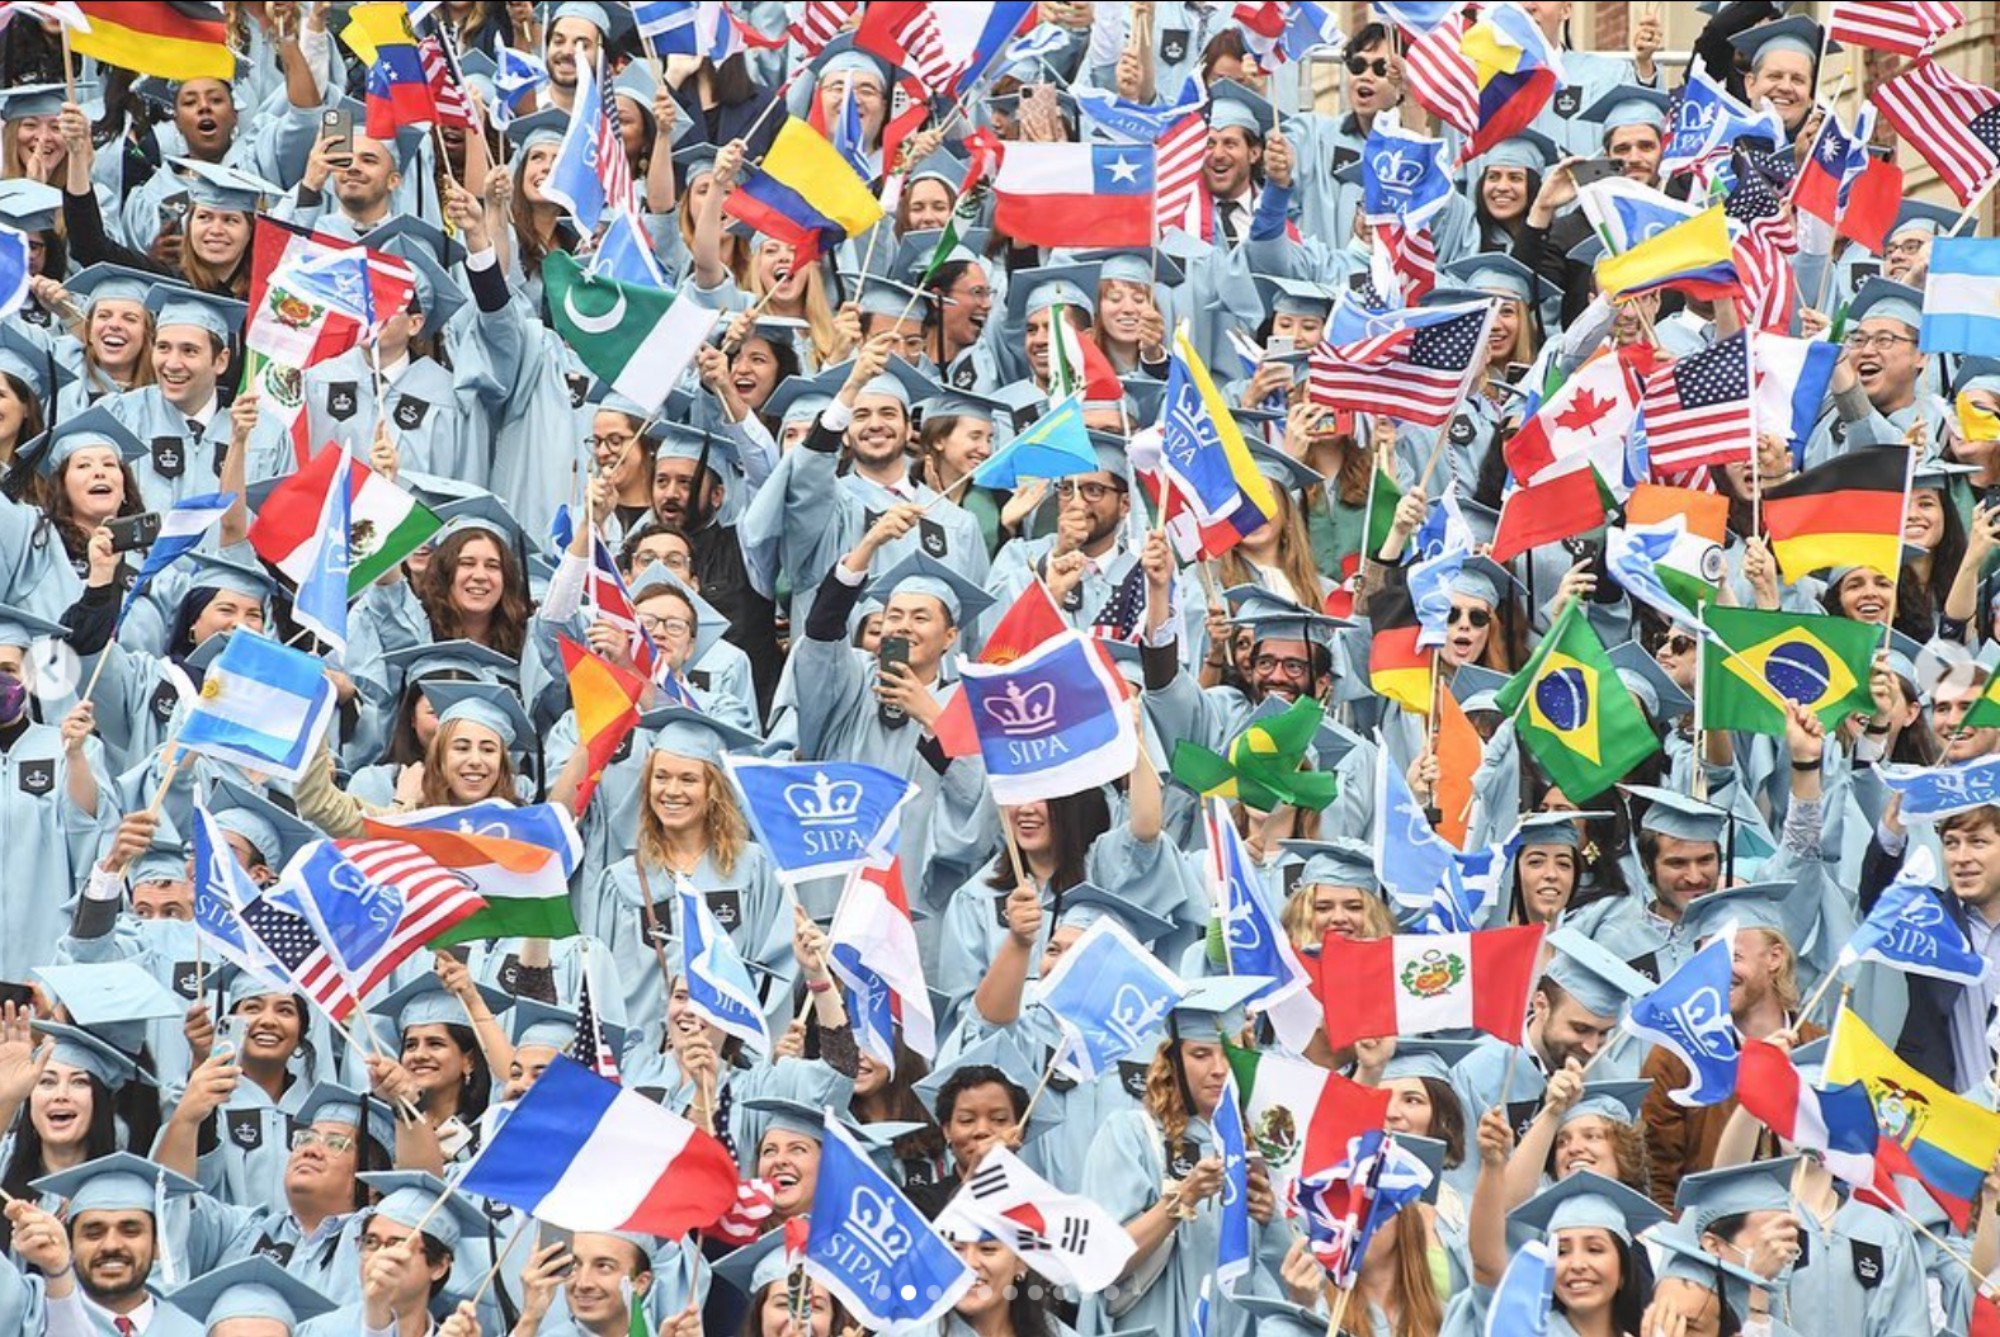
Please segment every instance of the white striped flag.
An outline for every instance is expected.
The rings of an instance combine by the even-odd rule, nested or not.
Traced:
[[[1963,205],[1970,204],[2000,168],[2000,91],[1964,80],[1926,58],[1875,90],[1880,114],[1933,167]]]
[[[1750,352],[1747,335],[1739,333],[1656,370],[1648,376],[1640,403],[1651,469],[1655,475],[1751,458],[1754,438]]]
[[[752,1242],[761,1236],[775,1208],[773,1186],[768,1180],[753,1178],[738,1184],[736,1202],[722,1214],[707,1233],[731,1245],[741,1246]]]
[[[893,1073],[897,1029],[910,1050],[928,1061],[936,1057],[937,1031],[897,854],[884,850],[851,872],[829,929],[828,965],[861,1005],[853,1019],[858,1043],[878,1062]]]
[[[427,35],[419,40],[418,45],[422,66],[436,112],[436,126],[473,129],[475,112],[472,103],[464,91],[463,78],[450,52],[436,35]]]
[[[1424,33],[1399,23],[1408,39],[1403,55],[1405,75],[1412,96],[1441,120],[1469,137],[1479,125],[1479,95],[1476,69],[1461,48],[1467,25],[1464,15],[1455,9],[1450,15]]]
[[[791,39],[798,44],[804,57],[809,60],[815,57],[842,31],[849,21],[861,8],[861,0],[807,0],[788,31]]]
[[[1209,214],[1201,170],[1206,151],[1208,128],[1205,116],[1199,108],[1178,120],[1155,140],[1155,235],[1162,236],[1175,227],[1192,236],[1201,236]]]
[[[1402,300],[1406,305],[1414,305],[1435,288],[1437,268],[1437,252],[1434,238],[1427,224],[1412,228],[1394,223],[1376,224],[1375,230],[1390,267],[1398,281]]]
[[[950,96],[961,66],[951,58],[939,26],[939,19],[930,3],[914,3],[909,0],[876,0],[867,6],[862,22],[855,31],[855,45],[917,75],[930,96]]]
[[[596,1075],[615,1083],[621,1080],[617,1057],[608,1041],[592,997],[590,960],[586,942],[578,994],[578,1021],[570,1055],[577,1062]]]
[[[1324,340],[1309,355],[1308,397],[1312,403],[1331,408],[1379,414],[1417,425],[1442,426],[1452,414],[1485,345],[1493,316],[1493,303],[1482,301],[1414,310],[1363,312],[1351,307],[1339,308]]]
[[[237,497],[235,493],[213,493],[183,498],[162,518],[158,532],[121,605],[119,616],[120,621],[156,574],[195,548]]]
[[[1877,49],[1911,57],[1926,56],[1941,36],[1964,23],[1964,12],[1948,0],[1837,0],[1828,19],[1828,40]]]
[[[626,153],[620,125],[621,111],[618,104],[613,73],[608,63],[598,56],[597,71],[600,82],[600,113],[597,119],[594,167],[603,186],[605,210],[612,212],[638,212],[630,161]]]

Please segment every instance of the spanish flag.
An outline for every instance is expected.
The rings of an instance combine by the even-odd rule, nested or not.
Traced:
[[[69,43],[75,52],[144,75],[176,81],[198,78],[229,80],[235,75],[235,57],[227,46],[226,25],[221,5],[210,3],[107,3],[102,0],[80,0],[77,7],[89,21],[88,30],[72,30]]]
[[[581,815],[603,772],[640,719],[638,704],[648,685],[639,675],[612,665],[566,637],[558,637],[568,679],[579,739],[586,753],[588,770],[576,793],[575,811]]]
[[[1927,1190],[1961,1231],[1966,1229],[1972,1202],[1977,1198],[1987,1169],[2000,1157],[2000,1116],[1953,1093],[1906,1063],[1851,1010],[1843,1007],[1836,1021],[1826,1059],[1825,1078],[1828,1085],[1862,1081],[1873,1104],[1882,1136],[1904,1147]]]
[[[1417,647],[1421,627],[1408,586],[1406,567],[1389,567],[1381,584],[1369,593],[1368,610],[1372,633],[1369,658],[1370,684],[1377,694],[1398,703],[1414,714],[1429,716],[1434,688],[1435,656],[1433,651]]]
[[[1899,572],[1910,460],[1907,448],[1864,446],[1764,490],[1763,514],[1773,553],[1786,580],[1793,583],[1810,572],[1831,567],[1867,566],[1894,580]]]

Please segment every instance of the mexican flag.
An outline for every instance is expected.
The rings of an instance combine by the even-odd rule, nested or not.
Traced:
[[[1467,933],[1402,935],[1364,941],[1328,936],[1320,959],[1322,995],[1327,1001],[1325,1026],[1328,1045],[1337,1050],[1365,1038],[1423,1035],[1451,1029],[1474,1028],[1517,1045],[1521,1042],[1530,991],[1537,974],[1543,926],[1533,925]]]
[[[247,534],[254,551],[298,585],[313,569],[322,509],[336,474],[344,459],[348,464],[349,535],[348,597],[357,596],[433,535],[441,525],[438,517],[395,483],[337,449],[325,448],[299,471],[282,480],[266,498]]]
[[[723,314],[666,290],[585,276],[575,259],[558,251],[544,260],[543,273],[550,316],[557,333],[587,367],[617,393],[638,403],[650,413],[656,412]]]
[[[1240,1092],[1249,1133],[1267,1162],[1273,1187],[1281,1202],[1288,1199],[1288,1187],[1296,1179],[1331,1168],[1344,1157],[1350,1139],[1368,1130],[1381,1128],[1388,1112],[1388,1091],[1368,1087],[1313,1063],[1280,1052],[1238,1048],[1225,1042],[1224,1047]]]

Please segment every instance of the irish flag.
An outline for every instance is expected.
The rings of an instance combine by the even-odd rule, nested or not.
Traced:
[[[313,569],[321,514],[336,474],[346,461],[350,520],[348,595],[354,598],[432,536],[441,525],[438,517],[395,483],[338,449],[326,448],[297,472],[280,481],[264,499],[247,534],[254,550],[298,585]]]
[[[410,843],[469,882],[488,904],[432,942],[437,948],[464,941],[508,937],[563,938],[579,932],[569,898],[568,881],[581,858],[581,839],[566,809],[554,804],[517,805],[491,799],[465,808],[440,807],[368,819],[368,836]]]
[[[1530,990],[1535,979],[1543,926],[1535,925],[1458,934],[1400,935],[1364,942],[1329,934],[1320,957],[1321,996],[1326,1002],[1324,1023],[1328,1044],[1337,1050],[1360,1039],[1474,1028],[1514,1044],[1521,1042]]]

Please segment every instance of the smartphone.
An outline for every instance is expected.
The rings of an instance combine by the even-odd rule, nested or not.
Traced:
[[[889,635],[881,638],[878,644],[877,656],[880,675],[885,676],[889,664],[909,664],[911,646],[908,637],[897,635]],[[878,715],[884,724],[899,725],[907,721],[907,713],[901,707],[882,702],[878,707]]]
[[[352,163],[354,134],[354,119],[350,108],[338,107],[322,111],[322,139],[329,142],[327,160],[337,166],[346,166]]]
[[[1573,164],[1570,169],[1571,176],[1578,187],[1622,175],[1624,171],[1623,165],[1617,158],[1606,156],[1586,159]]]
[[[573,1231],[540,1220],[537,1225],[536,1249],[538,1253],[553,1245],[560,1245],[565,1252],[571,1252],[573,1247]],[[562,1275],[567,1276],[574,1268],[574,1260],[564,1271]]]
[[[136,515],[111,519],[104,524],[111,536],[111,549],[115,554],[149,547],[157,539],[161,525],[161,515],[156,512],[146,512]]]
[[[222,1019],[216,1026],[216,1037],[213,1054],[233,1056],[241,1053],[248,1026],[247,1018],[230,1016]]]
[[[158,233],[162,236],[176,236],[182,234],[186,216],[190,208],[190,196],[184,191],[161,199],[157,207]]]
[[[35,1006],[35,991],[29,984],[0,981],[0,1005],[11,1003],[18,1008],[26,1009]]]
[[[472,1131],[458,1118],[454,1116],[441,1123],[436,1130],[440,1149],[447,1159],[454,1157],[472,1142]]]

